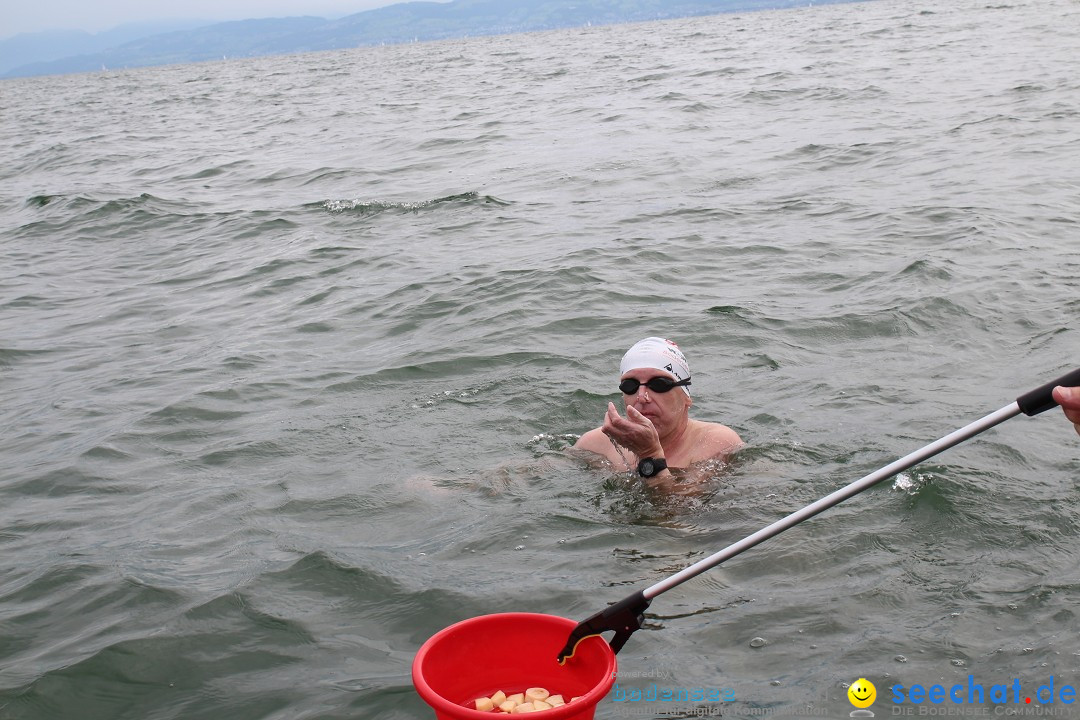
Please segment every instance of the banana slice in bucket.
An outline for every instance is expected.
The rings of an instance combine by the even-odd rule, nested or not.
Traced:
[[[547,710],[562,706],[566,704],[561,694],[552,694],[544,687],[531,687],[522,692],[507,695],[502,689],[487,697],[476,698],[473,702],[475,709],[487,712],[498,712],[510,714],[519,714]],[[577,700],[579,696],[572,698],[570,702]]]

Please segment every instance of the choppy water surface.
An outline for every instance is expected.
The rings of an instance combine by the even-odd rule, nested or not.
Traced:
[[[11,81],[0,83],[0,718],[433,718],[413,690],[408,669],[419,644],[450,622],[517,609],[582,618],[1077,366],[1080,271],[1080,81],[1075,64],[1080,8],[1065,0],[998,4],[879,2],[169,68]],[[1079,683],[1080,444],[1057,412],[1012,421],[661,596],[619,658],[625,684],[734,689],[725,716],[847,715],[846,685],[862,675],[878,685],[880,717],[893,683]],[[633,341],[655,333],[679,340],[694,370],[695,417],[731,424],[749,447],[691,497],[650,497],[629,478],[594,470],[564,451],[614,397],[618,357]],[[621,717],[626,705],[606,700],[597,717]]]

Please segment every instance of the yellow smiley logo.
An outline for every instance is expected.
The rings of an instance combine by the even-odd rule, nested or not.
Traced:
[[[853,706],[857,708],[866,708],[873,704],[876,698],[876,688],[872,683],[864,678],[860,678],[848,687],[848,697]]]

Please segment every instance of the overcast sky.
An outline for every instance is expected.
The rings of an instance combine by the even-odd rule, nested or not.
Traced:
[[[8,37],[19,33],[58,29],[76,29],[96,33],[125,23],[177,19],[204,19],[215,21],[303,15],[339,16],[396,3],[395,0],[185,0],[178,2],[155,0],[0,0],[0,37]]]

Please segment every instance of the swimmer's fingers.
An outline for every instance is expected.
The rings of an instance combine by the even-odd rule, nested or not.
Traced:
[[[1073,423],[1078,434],[1080,434],[1080,387],[1069,387],[1059,386],[1053,389],[1053,398],[1062,408],[1067,419]]]
[[[1074,417],[1080,417],[1080,387],[1074,387],[1058,386],[1053,389],[1052,394],[1053,400],[1062,406],[1068,416],[1075,421]]]
[[[628,421],[621,416],[613,403],[609,403],[603,424],[601,429],[609,438],[626,446],[625,438],[628,427]]]
[[[659,437],[651,421],[631,406],[627,406],[627,418],[620,416],[614,406],[610,404],[603,430],[610,438],[639,455],[643,452],[648,452],[659,446]]]
[[[1076,431],[1079,436],[1080,434],[1080,411],[1075,411],[1065,410],[1065,414],[1068,420],[1072,422]]]
[[[628,420],[634,424],[635,429],[634,434],[636,439],[634,448],[639,457],[654,457],[661,456],[663,452],[658,433],[651,420],[632,406],[627,406]]]
[[[627,418],[635,423],[639,425],[647,425],[650,429],[653,427],[651,421],[644,415],[637,410],[634,406],[627,406]]]

